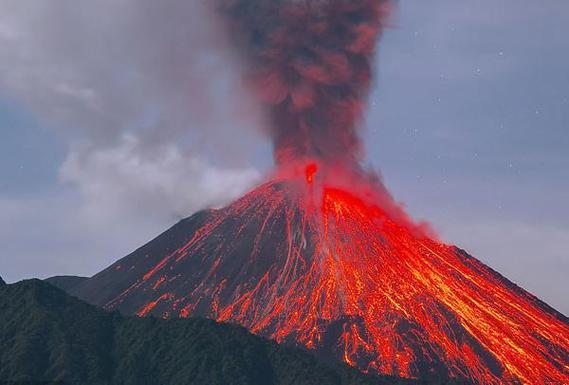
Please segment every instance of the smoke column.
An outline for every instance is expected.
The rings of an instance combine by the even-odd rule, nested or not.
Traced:
[[[219,0],[219,10],[227,22],[230,36],[245,66],[245,78],[256,96],[266,106],[270,123],[268,129],[273,142],[275,161],[280,164],[299,159],[314,158],[322,161],[355,165],[360,157],[361,149],[358,129],[372,80],[372,63],[375,53],[376,43],[384,25],[384,20],[389,8],[389,0]]]

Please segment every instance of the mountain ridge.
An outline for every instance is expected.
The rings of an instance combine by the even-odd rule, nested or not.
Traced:
[[[66,292],[70,292],[77,287],[83,282],[90,277],[77,276],[67,275],[57,275],[59,276],[54,276],[44,279],[44,281],[50,283],[50,284],[59,288]]]
[[[311,355],[300,350],[280,346],[273,342],[251,334],[244,328],[234,325],[221,324],[205,319],[160,320],[152,317],[142,318],[123,317],[116,312],[108,313],[67,294],[60,289],[40,280],[28,280],[13,284],[0,286],[0,342],[0,381],[61,381],[72,384],[116,384],[135,385],[177,384],[292,385],[306,384],[365,385],[395,385],[444,384],[366,375],[342,365],[331,365],[319,362]]]

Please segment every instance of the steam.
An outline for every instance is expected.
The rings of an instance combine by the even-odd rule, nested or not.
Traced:
[[[206,206],[225,204],[255,183],[259,175],[248,156],[256,145],[257,133],[243,127],[256,126],[253,104],[246,99],[227,96],[244,93],[238,69],[226,63],[233,60],[226,52],[224,34],[212,20],[216,11],[202,0],[165,0],[158,3],[152,0],[57,1],[41,3],[18,0],[0,0],[0,98],[12,101],[53,130],[69,149],[66,159],[59,172],[60,180],[80,192],[89,215],[107,212],[115,217],[136,218],[143,211],[148,221],[156,220],[162,226],[174,218],[187,215]],[[223,181],[216,185],[210,181],[210,174],[235,183],[235,189],[228,189]],[[228,134],[237,129],[241,132],[237,139]],[[0,129],[15,130],[11,126]]]
[[[301,158],[354,162],[360,158],[361,147],[358,129],[372,80],[372,66],[377,40],[383,28],[390,0],[219,0],[221,14],[226,18],[230,35],[245,67],[245,76],[248,84],[258,99],[266,108],[269,120],[268,129],[273,142],[275,158],[278,164]]]

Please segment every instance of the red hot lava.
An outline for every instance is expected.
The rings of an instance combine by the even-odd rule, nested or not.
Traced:
[[[306,167],[305,171],[307,183],[312,184],[314,180],[314,178],[318,170],[318,167],[316,163],[309,163]]]

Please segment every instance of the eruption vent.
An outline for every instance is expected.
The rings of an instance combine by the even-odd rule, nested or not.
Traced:
[[[370,62],[388,2],[377,0],[297,0],[223,0],[220,8],[238,45],[252,88],[267,108],[278,167],[270,180],[222,210],[203,211],[184,221],[145,246],[83,283],[74,293],[95,304],[141,316],[178,317],[201,316],[242,325],[254,332],[281,342],[303,346],[325,358],[342,360],[364,371],[408,377],[435,378],[465,378],[479,384],[569,384],[569,325],[566,318],[461,250],[432,239],[397,206],[377,178],[363,171],[359,164],[360,143],[356,131],[370,83]]]

